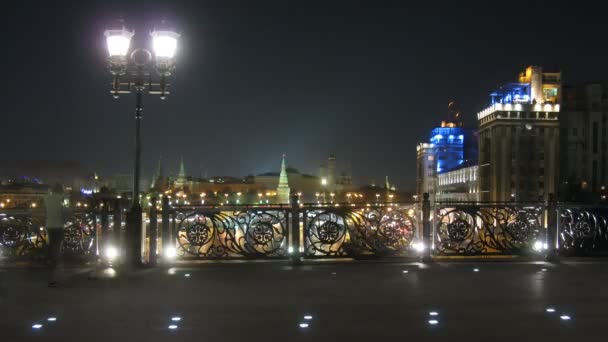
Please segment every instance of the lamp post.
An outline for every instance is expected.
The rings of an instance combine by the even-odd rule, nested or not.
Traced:
[[[177,48],[179,34],[169,30],[153,30],[150,34],[152,38],[153,54],[150,50],[143,48],[134,49],[129,55],[131,42],[134,32],[128,30],[123,26],[119,29],[109,29],[104,32],[109,55],[108,60],[108,69],[112,77],[111,93],[115,99],[121,94],[135,93],[136,100],[135,113],[135,152],[132,205],[127,225],[127,231],[126,256],[129,262],[136,265],[141,265],[142,209],[140,203],[141,140],[141,124],[143,109],[143,93],[157,95],[163,100],[169,95],[167,79],[175,69],[174,58]]]

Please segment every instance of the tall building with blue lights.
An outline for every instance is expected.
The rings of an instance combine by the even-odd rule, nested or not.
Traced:
[[[418,145],[417,152],[417,192],[419,196],[426,192],[431,196],[431,200],[437,199],[441,201],[441,197],[435,198],[442,193],[439,188],[438,177],[450,179],[458,177],[447,177],[441,176],[447,173],[454,172],[463,168],[477,165],[477,137],[473,129],[464,128],[460,119],[460,113],[456,108],[454,102],[450,102],[449,108],[450,112],[450,116],[448,121],[442,121],[440,126],[431,130],[428,143],[422,143]],[[462,200],[470,200],[468,195]],[[466,191],[467,195],[469,192],[470,185]],[[461,191],[458,189],[450,189],[454,191]]]
[[[558,154],[559,130],[559,118],[561,98],[561,71],[548,72],[539,66],[528,66],[519,76],[518,83],[509,83],[492,93],[490,106],[481,111],[477,115],[479,126],[479,187],[482,201],[530,201],[547,200],[549,194],[555,193],[559,174]]]
[[[429,142],[435,146],[436,166],[436,172],[439,174],[456,168],[464,162],[464,129],[457,127],[446,127],[442,126],[433,129],[431,132]]]

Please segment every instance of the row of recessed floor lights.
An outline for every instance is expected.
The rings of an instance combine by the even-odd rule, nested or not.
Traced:
[[[437,311],[430,311],[428,315],[432,318],[427,321],[431,325],[437,325],[439,322],[438,318],[439,314]],[[572,319],[570,315],[566,314],[560,314],[559,318],[564,321],[568,321]],[[555,313],[557,309],[550,307],[546,309],[547,314],[548,313]]]
[[[313,318],[313,316],[311,315],[305,315],[303,316],[304,322],[300,322],[299,325],[300,328],[304,329],[309,327],[309,323]]]
[[[478,272],[481,270],[478,268],[473,268],[473,272]],[[404,270],[403,269],[402,273],[406,274],[410,272],[408,270]],[[542,272],[546,272],[549,271],[545,268],[542,268],[541,271]],[[333,274],[335,274],[334,272]]]
[[[32,326],[33,329],[37,330],[42,328],[43,326],[43,324],[39,323],[34,323]],[[46,321],[52,323],[57,321],[57,318],[52,316],[46,319]]]
[[[563,314],[563,312],[559,317],[561,318],[559,319],[566,321],[571,320],[571,316],[567,314]],[[548,313],[555,313],[557,309],[550,307],[545,310]]]
[[[178,327],[177,322],[179,322],[181,321],[181,317],[177,316],[175,316],[171,318],[171,321],[175,323],[171,323],[168,327],[168,329],[172,330],[176,330]]]

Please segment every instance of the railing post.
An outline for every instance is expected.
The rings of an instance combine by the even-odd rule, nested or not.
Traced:
[[[107,247],[110,243],[108,234],[109,228],[109,207],[108,209],[109,203],[103,200],[101,202],[101,238],[100,242],[101,254],[103,256]]]
[[[113,227],[111,235],[111,240],[115,247],[120,250],[125,247],[123,246],[121,237],[122,235],[122,212],[121,199],[117,198],[115,201],[113,219]]]
[[[127,221],[125,245],[127,264],[136,268],[142,266],[142,211],[141,206],[135,204],[127,214]]]
[[[423,262],[431,262],[432,235],[430,217],[430,202],[428,193],[423,193],[422,211],[422,215],[423,245],[424,246],[421,257]]]
[[[559,225],[557,221],[558,212],[557,203],[554,194],[549,194],[546,206],[547,208],[547,244],[548,249],[546,257],[546,261],[556,261],[558,253],[557,245],[557,241],[559,234]]]
[[[168,241],[168,246],[172,248],[175,248],[178,235],[177,228],[178,230],[177,223],[177,214],[174,210],[171,214],[171,230],[170,238]]]
[[[169,200],[167,196],[162,196],[162,211],[161,226],[162,224],[161,231],[161,235],[162,247],[161,252],[165,257],[167,249],[170,247],[169,241],[170,243],[170,213]]]
[[[151,198],[151,203],[149,215],[150,222],[149,229],[149,259],[148,261],[150,266],[155,266],[157,262],[157,254],[156,256],[157,248],[157,209],[156,205],[157,200],[156,196]]]
[[[292,247],[291,260],[293,265],[297,265],[301,263],[300,252],[300,238],[299,211],[298,196],[295,194],[291,196],[291,221],[290,230]]]

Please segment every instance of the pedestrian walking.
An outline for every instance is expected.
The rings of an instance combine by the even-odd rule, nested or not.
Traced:
[[[64,231],[64,207],[63,188],[59,183],[53,185],[48,194],[43,197],[44,203],[46,210],[46,231],[49,243],[47,257],[50,263],[51,275],[49,286],[53,287],[57,286],[60,269],[62,266],[61,257],[61,253]]]

